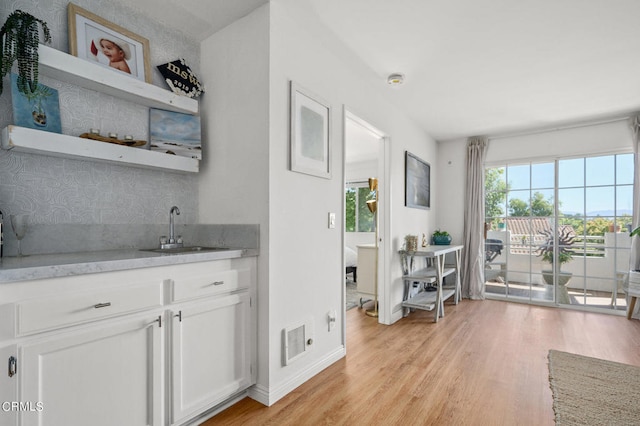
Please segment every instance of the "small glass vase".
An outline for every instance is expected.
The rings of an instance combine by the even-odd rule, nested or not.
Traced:
[[[32,110],[32,118],[35,125],[39,127],[45,127],[47,123],[47,116],[46,111],[43,106],[41,100],[37,100],[33,105]]]

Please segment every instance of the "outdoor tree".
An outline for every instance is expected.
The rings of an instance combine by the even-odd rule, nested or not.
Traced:
[[[486,169],[485,178],[485,218],[491,218],[503,216],[505,212],[503,207],[505,206],[506,194],[508,187],[504,177],[505,172],[504,168],[491,168]]]
[[[513,217],[529,217],[527,216],[546,217],[553,216],[554,212],[554,206],[551,198],[545,199],[543,194],[539,192],[534,192],[530,205],[527,201],[519,199],[513,199],[509,200],[509,215]]]
[[[554,215],[554,206],[551,196],[549,199],[545,199],[543,194],[539,192],[535,192],[533,195],[533,198],[531,202],[531,212],[533,216],[542,217],[546,217]]]
[[[528,217],[530,214],[530,209],[529,205],[526,201],[519,199],[509,199],[509,216],[516,217]]]
[[[345,193],[345,230],[348,232],[352,232],[356,231],[356,188],[346,188]]]
[[[609,231],[609,226],[613,224],[613,221],[607,218],[597,217],[586,222],[586,226],[587,224],[586,234],[591,236],[602,235]]]

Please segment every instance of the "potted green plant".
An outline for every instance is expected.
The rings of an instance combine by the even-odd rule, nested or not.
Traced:
[[[18,77],[17,82],[18,90],[25,94],[32,93],[37,89],[39,61],[38,49],[40,38],[39,24],[42,28],[45,43],[49,43],[51,39],[49,28],[46,23],[30,14],[17,9],[10,15],[0,29],[0,95],[3,90],[3,79],[11,70],[14,62],[18,61]]]
[[[573,274],[569,272],[561,272],[561,265],[572,260],[574,252],[571,248],[575,240],[575,233],[571,227],[567,226],[559,229],[557,236],[557,263],[554,254],[556,243],[556,236],[554,230],[549,229],[538,232],[546,237],[544,243],[539,246],[537,250],[540,257],[551,265],[551,270],[542,270],[543,278],[546,284],[552,285],[553,281],[554,273],[558,276],[558,299],[559,303],[569,303],[568,291],[566,287]]]
[[[438,228],[432,235],[432,240],[433,244],[438,245],[448,245],[450,244],[452,239],[450,235],[447,231],[440,231]]]

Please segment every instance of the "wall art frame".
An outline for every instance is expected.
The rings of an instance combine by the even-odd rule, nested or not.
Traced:
[[[408,151],[405,151],[405,207],[424,209],[430,209],[430,164],[421,159]]]
[[[17,84],[18,74],[11,73],[11,90],[13,113],[13,122],[16,126],[56,133],[62,133],[58,91],[51,87],[38,83],[34,91],[28,94],[23,93],[19,91]]]
[[[332,177],[331,168],[331,131],[332,125],[330,104],[318,96],[303,88],[295,82],[290,81],[290,167],[292,171],[328,179]]]
[[[128,30],[74,4],[68,3],[68,24],[70,53],[75,56],[132,76],[137,79],[148,83],[152,83],[152,78],[150,62],[149,43],[147,39]]]
[[[199,116],[158,109],[154,108],[149,108],[149,142],[150,150],[166,153],[171,153],[175,155],[202,160],[201,129],[201,121]]]

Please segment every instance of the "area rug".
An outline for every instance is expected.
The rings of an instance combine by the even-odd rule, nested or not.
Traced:
[[[559,351],[549,350],[549,382],[553,393],[553,405],[556,425],[640,425],[640,367],[633,366]]]
[[[349,310],[357,306],[358,306],[359,302],[360,296],[357,292],[357,287],[356,283],[350,280],[346,280],[346,310]]]

